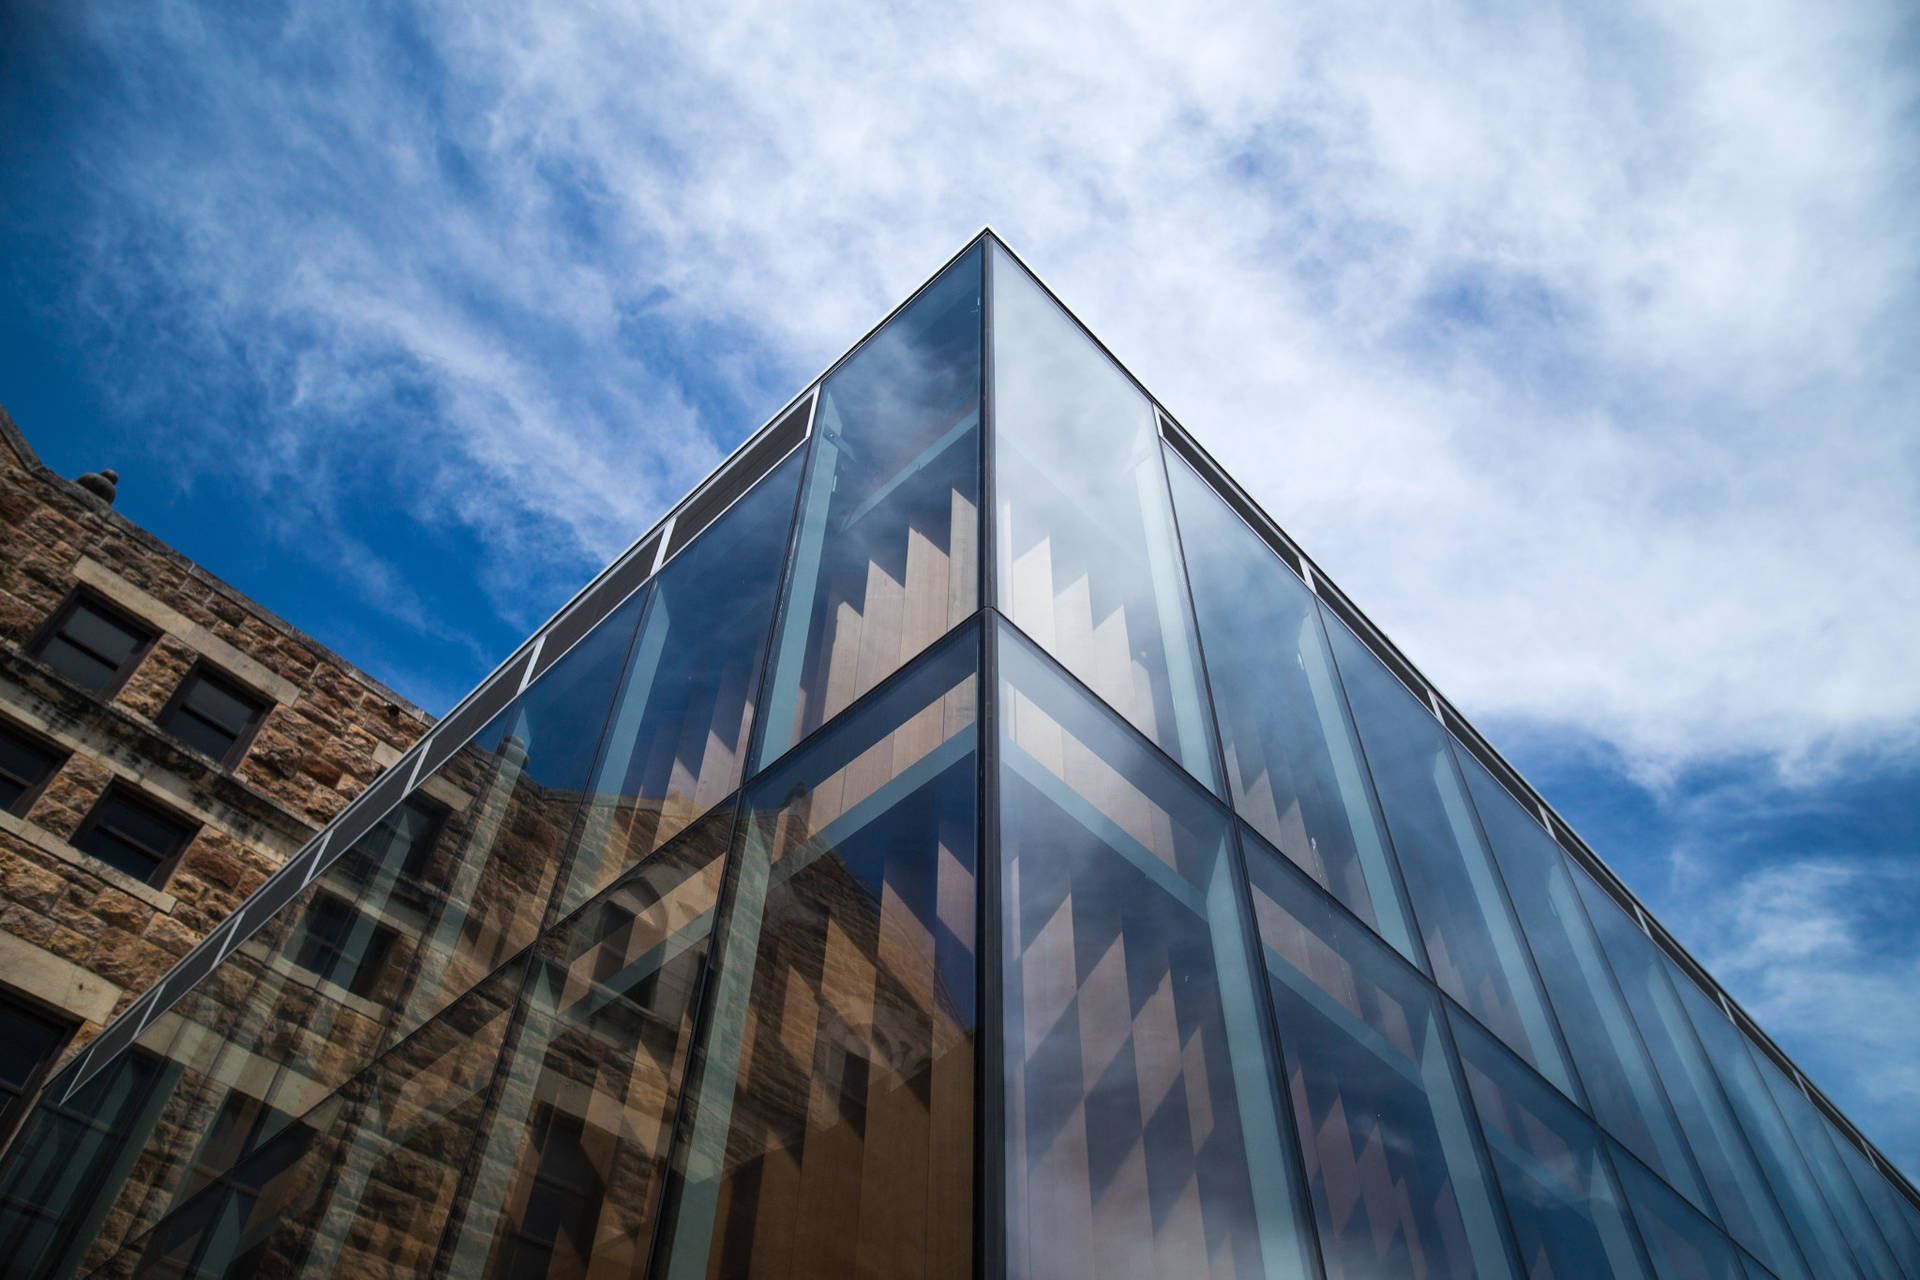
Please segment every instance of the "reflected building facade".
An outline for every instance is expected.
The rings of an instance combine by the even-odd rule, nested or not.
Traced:
[[[990,233],[984,233],[558,615],[50,1085],[0,1174],[0,1259],[17,1276],[1094,1276],[1791,1278],[1920,1276],[1920,1211],[1912,1191],[1492,749]],[[454,820],[425,822],[412,799],[434,779],[475,797]]]

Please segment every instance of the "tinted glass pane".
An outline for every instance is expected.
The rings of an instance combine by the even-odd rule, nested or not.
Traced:
[[[1826,1123],[1809,1099],[1766,1055],[1754,1049],[1749,1056],[1765,1081],[1782,1117],[1821,1193],[1866,1275],[1891,1280],[1907,1273],[1895,1259],[1882,1231],[1833,1147]]]
[[[145,642],[147,635],[84,603],[74,608],[60,629],[61,636],[104,660],[117,666]]]
[[[9,1098],[17,1095],[58,1046],[64,1043],[69,1033],[68,1025],[0,994],[0,1109],[4,1109]],[[4,1129],[0,1129],[0,1137],[4,1137]]]
[[[197,673],[191,678],[194,683],[183,700],[188,709],[234,736],[242,732],[251,722],[260,709],[256,701],[241,695],[202,673]]]
[[[137,1276],[424,1275],[445,1227],[523,973],[517,962],[464,996],[337,1093],[182,1204],[147,1235]]]
[[[816,410],[810,461],[770,685],[762,767],[863,694],[975,610],[978,589],[979,397],[981,362],[981,252],[977,247],[956,262],[825,381]]]
[[[153,1056],[133,1049],[93,1078],[67,1102],[46,1098],[33,1109],[11,1149],[0,1184],[0,1255],[12,1271],[25,1274],[71,1273],[87,1257],[100,1260],[125,1230],[127,1206],[116,1204],[115,1189],[125,1185],[128,1168],[171,1091],[169,1073]],[[109,1224],[109,1207],[116,1209],[119,1221]],[[107,1238],[90,1256],[89,1251],[103,1235]]]
[[[1659,1280],[1743,1280],[1744,1271],[1731,1242],[1664,1183],[1620,1147],[1613,1147],[1614,1165]]]
[[[39,655],[48,665],[82,686],[97,691],[105,689],[113,680],[118,668],[113,664],[106,662],[61,636],[55,636],[48,641]]]
[[[237,734],[199,717],[184,707],[176,710],[162,727],[185,744],[219,761],[224,759],[237,740]]]
[[[1576,1091],[1511,912],[1457,772],[1441,725],[1338,620],[1327,616],[1328,633],[1434,975],[1443,988],[1565,1092]]]
[[[473,803],[493,768],[493,752],[469,744],[422,785],[453,804],[414,798],[386,818],[222,962],[172,1010],[204,1044],[195,1054],[208,1065],[194,1072],[141,1152],[127,1191],[143,1202],[142,1227],[256,1150],[373,1060],[426,924],[430,892],[416,877],[427,865],[448,865],[479,815]],[[502,725],[497,722],[476,741],[498,742]],[[448,816],[424,823],[403,814],[430,815],[437,810]]]
[[[1593,1276],[1638,1277],[1647,1276],[1628,1217],[1602,1154],[1600,1134],[1586,1117],[1470,1020],[1450,1010],[1450,1019],[1482,1130],[1515,1233],[1524,1269],[1531,1280],[1573,1280]]]
[[[1408,965],[1352,920],[1277,854],[1250,836],[1246,845],[1255,906],[1286,1060],[1291,1106],[1305,1146],[1305,1162],[1327,1273],[1331,1280],[1372,1280],[1377,1276],[1488,1277],[1516,1275],[1461,1080],[1439,1024],[1438,997]]]
[[[57,769],[63,757],[58,753],[0,723],[0,808],[13,809],[25,793],[36,787]]]
[[[1624,910],[1582,873],[1573,873],[1590,917],[1681,1124],[1724,1226],[1735,1239],[1758,1255],[1776,1274],[1785,1277],[1805,1276],[1805,1268],[1741,1128],[1720,1087],[1716,1073],[1675,994],[1664,957]]]
[[[790,1276],[972,1275],[977,775],[975,732],[977,632],[962,631],[747,792],[735,836],[738,858],[687,1146],[677,1154],[665,1275]]]
[[[119,620],[84,602],[78,602],[70,610],[55,632],[42,647],[39,656],[58,671],[88,688],[102,690],[112,683],[122,667],[151,637],[150,633]]]
[[[994,424],[997,576],[1000,607],[1022,630],[1195,775],[1216,788],[1186,593],[1176,546],[1153,408],[1111,361],[1004,251],[992,253]]]
[[[720,886],[733,815],[729,805],[647,858],[609,891],[541,941],[536,952],[521,1024],[503,1062],[499,1102],[482,1127],[474,1190],[457,1209],[449,1274],[459,1276],[559,1277],[639,1274],[645,1267]]]
[[[1456,748],[1455,755],[1499,867],[1596,1118],[1701,1209],[1709,1205],[1675,1119],[1623,999],[1604,960],[1560,847],[1537,820],[1528,815],[1475,759]]]
[[[100,801],[73,841],[77,848],[138,879],[149,880],[190,839],[194,828],[111,791]]]
[[[1909,1275],[1920,1276],[1920,1236],[1915,1233],[1920,1224],[1911,1206],[1853,1143],[1837,1133],[1831,1133],[1833,1145],[1867,1204],[1890,1249]]]
[[[560,661],[546,671],[502,715],[492,772],[472,802],[466,840],[456,850],[443,839],[418,880],[427,889],[418,952],[391,998],[399,1013],[382,1040],[386,1045],[407,1034],[531,942],[547,910],[638,621],[642,598],[637,596],[619,607]],[[490,729],[475,742],[490,745]]]
[[[1240,904],[1229,818],[1206,794],[1025,642],[1002,629],[1000,775],[1008,1273],[1016,1276],[1285,1274],[1304,1264],[1306,1234],[1275,1107],[1277,1074],[1268,1061]]]
[[[1311,592],[1187,465],[1169,453],[1168,466],[1235,809],[1259,832],[1409,958],[1417,958],[1390,854]]]
[[[800,475],[801,459],[796,453],[775,469],[667,566],[650,588],[648,602],[614,705],[605,747],[592,775],[562,911],[570,911],[739,786],[752,725],[755,696]]]
[[[1686,1009],[1773,1190],[1775,1198],[1807,1257],[1820,1274],[1845,1275],[1864,1274],[1846,1235],[1839,1230],[1809,1166],[1790,1133],[1749,1053],[1743,1036],[1708,997],[1682,975],[1674,972],[1671,977],[1682,1006]]]

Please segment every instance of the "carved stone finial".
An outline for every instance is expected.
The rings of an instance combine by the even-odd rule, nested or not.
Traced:
[[[77,478],[76,483],[81,487],[111,506],[116,498],[118,475],[113,469],[103,469],[98,472],[85,474]]]

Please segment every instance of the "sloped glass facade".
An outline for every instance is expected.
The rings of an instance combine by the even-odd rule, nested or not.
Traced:
[[[525,645],[264,888],[51,1082],[0,1166],[0,1268],[18,1277],[1024,1276],[1920,1278],[1920,1212],[1912,1190],[1741,1013],[1550,810],[1013,256],[984,233]]]

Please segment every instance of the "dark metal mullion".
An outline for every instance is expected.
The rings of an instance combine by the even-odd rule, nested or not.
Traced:
[[[976,716],[976,983],[974,1233],[974,1276],[990,1280],[1006,1274],[1006,1224],[1005,1145],[1003,905],[1001,900],[997,629],[989,609],[997,600],[997,468],[995,458],[993,283],[994,256],[1002,249],[990,231],[981,236],[979,425],[980,442],[976,624],[978,628]]]
[[[976,1008],[974,1274],[988,1280],[1006,1275],[1006,1110],[1004,1080],[1004,967],[1002,953],[1004,922],[1001,882],[998,630],[992,614],[978,612],[977,785],[976,955],[978,1000]]]

